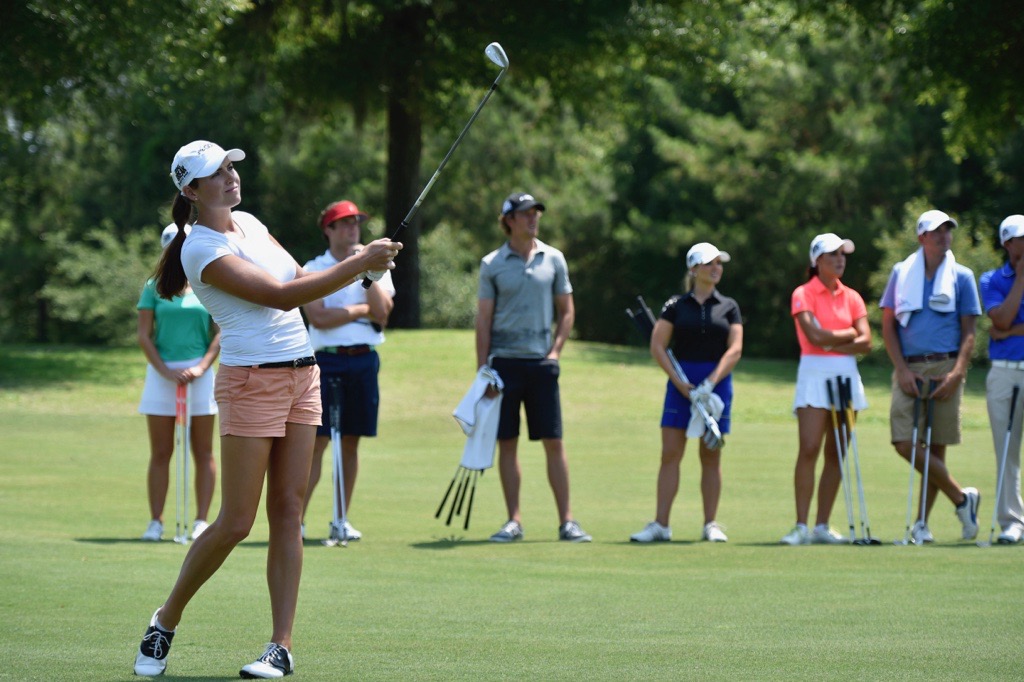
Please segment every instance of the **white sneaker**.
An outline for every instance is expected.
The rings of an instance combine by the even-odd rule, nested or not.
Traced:
[[[134,667],[134,674],[140,676],[159,676],[165,672],[167,665],[166,660],[175,632],[164,630],[157,625],[157,616],[158,610],[153,615],[138,650]]]
[[[294,672],[294,660],[292,654],[283,646],[273,643],[268,643],[262,655],[253,662],[243,667],[240,671],[240,677],[246,679],[279,679]]]
[[[704,525],[703,532],[703,539],[710,542],[719,542],[724,543],[728,541],[727,537],[724,533],[719,525],[714,520]]]
[[[304,523],[300,525],[300,531],[301,537],[304,541],[306,538],[306,530],[305,525]]]
[[[141,540],[146,541],[157,542],[162,540],[163,528],[162,522],[156,519],[150,520],[150,522],[146,530],[141,537]]]
[[[810,544],[810,533],[807,527],[801,524],[797,524],[789,533],[780,540],[780,544],[793,545],[805,545]]]
[[[1024,535],[1024,527],[1017,524],[1012,524],[1000,533],[997,540],[999,544],[1016,544],[1021,541],[1022,535]]]
[[[658,541],[670,541],[672,534],[670,527],[662,525],[656,521],[652,521],[647,524],[644,529],[630,536],[630,540],[633,542],[648,543]]]
[[[912,540],[914,544],[929,544],[934,542],[934,538],[928,526],[923,522],[919,520],[914,525],[911,532]]]
[[[362,537],[362,533],[356,529],[346,520],[344,523],[344,527],[346,535],[348,540],[353,541],[359,541]]]
[[[210,526],[205,520],[199,519],[195,519],[192,530],[190,539],[194,541]]]
[[[518,541],[522,540],[524,535],[521,525],[516,520],[508,520],[498,532],[489,537],[489,541],[493,542],[506,543]]]
[[[977,515],[978,509],[980,505],[980,492],[975,488],[969,487],[962,490],[965,496],[965,500],[960,506],[956,507],[956,514],[962,525],[962,538],[966,540],[974,539],[977,535],[978,530]]]
[[[848,540],[826,525],[816,525],[811,534],[811,542],[814,544],[846,544]]]

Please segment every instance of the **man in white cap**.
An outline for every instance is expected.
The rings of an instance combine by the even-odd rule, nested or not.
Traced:
[[[911,460],[914,433],[913,406],[919,398],[924,408],[929,400],[934,402],[931,426],[931,446],[928,464],[928,488],[920,492],[925,498],[925,514],[914,524],[912,538],[919,544],[934,541],[926,521],[939,489],[955,504],[964,539],[973,539],[977,533],[977,517],[980,495],[974,487],[962,488],[953,478],[945,464],[946,446],[960,443],[961,403],[963,387],[974,346],[976,322],[982,311],[973,271],[955,261],[951,248],[953,231],[958,223],[941,210],[928,210],[917,221],[918,251],[895,265],[880,303],[882,310],[882,332],[887,352],[894,367],[890,416],[891,440],[897,452],[907,460]],[[919,470],[924,470],[926,452],[921,447],[913,461]],[[920,409],[922,422],[916,431],[923,439],[928,430],[923,423],[927,409]]]
[[[991,366],[986,383],[986,399],[996,456],[998,496],[994,503],[1001,532],[997,540],[1003,544],[1017,544],[1024,533],[1024,507],[1020,488],[1021,414],[1024,410],[1024,396],[1019,395],[1016,403],[1010,408],[1013,390],[1024,388],[1024,309],[1021,304],[1024,291],[1024,215],[1016,214],[1006,218],[999,227],[1000,243],[1007,253],[1007,262],[998,269],[986,272],[979,279],[984,310],[991,320],[989,351]]]

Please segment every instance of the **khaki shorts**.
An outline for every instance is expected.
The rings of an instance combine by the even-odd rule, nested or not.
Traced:
[[[257,369],[222,365],[217,373],[215,395],[219,409],[221,436],[230,435],[248,437],[284,437],[287,423],[319,426],[321,422],[320,374],[319,367]]]
[[[942,400],[935,400],[932,423],[931,442],[936,445],[955,445],[961,443],[961,412],[960,408],[963,391],[962,383],[952,397]],[[891,443],[911,442],[913,436],[913,415],[914,397],[904,393],[899,386],[894,372],[892,376],[892,398],[890,412]],[[912,371],[925,377],[937,377],[949,373],[955,365],[956,357],[935,362],[925,363],[910,363],[908,366]],[[919,410],[918,435],[919,442],[924,442],[926,438],[926,420],[928,401],[922,399]],[[922,388],[922,394],[927,393],[927,381]]]

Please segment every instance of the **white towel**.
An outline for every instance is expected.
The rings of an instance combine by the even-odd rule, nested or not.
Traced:
[[[504,384],[499,375],[491,367],[483,366],[479,370],[473,383],[454,411],[453,416],[459,424],[467,438],[460,465],[468,469],[482,470],[493,466],[494,454]],[[487,388],[492,386],[498,390],[498,395],[492,398],[485,395]]]
[[[706,430],[706,426],[696,405],[691,405],[691,417],[686,430],[686,434],[688,438],[699,438],[703,436]],[[724,400],[718,395],[712,392],[708,397],[706,408],[711,417],[716,420],[720,419],[724,411]]]
[[[906,326],[909,322],[912,313],[922,310],[924,306],[925,260],[923,249],[919,249],[906,259],[895,266],[896,277],[895,288],[895,304],[894,313],[901,326]],[[932,294],[927,305],[937,312],[947,313],[956,311],[955,288],[955,258],[952,251],[947,251],[935,274]]]

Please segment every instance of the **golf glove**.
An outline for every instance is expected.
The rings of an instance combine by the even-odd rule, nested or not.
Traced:
[[[384,270],[379,271],[364,271],[357,279],[368,279],[374,282],[379,281],[384,275],[388,271]]]
[[[706,379],[690,391],[691,402],[701,401],[703,403],[707,406],[708,397],[713,393],[714,384],[710,381]]]

